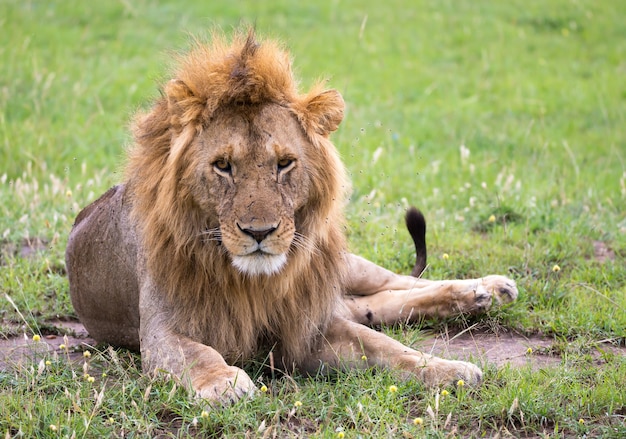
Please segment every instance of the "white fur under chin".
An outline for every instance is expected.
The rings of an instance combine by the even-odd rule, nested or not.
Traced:
[[[277,255],[265,254],[252,254],[244,256],[233,256],[232,261],[233,264],[241,273],[251,275],[270,275],[278,273],[284,266],[287,260],[287,256],[284,254]]]

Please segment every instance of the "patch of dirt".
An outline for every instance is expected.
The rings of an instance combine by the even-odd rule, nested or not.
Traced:
[[[45,238],[34,237],[30,239],[22,239],[20,243],[16,243],[5,241],[0,241],[0,264],[5,264],[4,258],[18,257],[25,259],[32,258],[39,253],[47,250],[49,243]]]
[[[24,328],[11,328],[10,333],[22,333],[21,336],[4,336],[0,340],[0,371],[13,366],[18,366],[25,363],[38,362],[44,357],[54,352],[65,355],[65,350],[59,347],[65,345],[71,360],[78,360],[82,358],[82,352],[85,348],[95,346],[96,342],[88,334],[81,322],[56,320],[48,322],[48,327],[56,328],[56,334],[44,334],[39,341],[33,341],[31,332]]]
[[[607,246],[607,244],[601,241],[593,241],[594,251],[594,257],[598,262],[603,263],[607,260],[611,261],[615,260],[615,253],[612,249]]]
[[[543,354],[549,351],[554,342],[552,339],[536,336],[527,337],[509,332],[500,334],[467,331],[454,335],[438,334],[420,343],[418,347],[421,351],[448,359],[452,359],[495,364],[499,367],[508,364],[515,367],[520,367],[530,365],[535,369],[557,365],[562,360],[558,356]]]

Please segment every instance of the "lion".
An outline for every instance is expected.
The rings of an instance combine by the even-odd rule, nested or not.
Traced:
[[[274,368],[312,374],[350,368],[388,367],[407,379],[416,379],[433,386],[462,379],[469,384],[481,382],[481,370],[472,363],[441,359],[412,349],[371,327],[423,318],[485,311],[494,302],[509,302],[517,297],[516,282],[499,275],[470,280],[431,281],[391,272],[347,251],[343,210],[351,187],[338,153],[329,138],[343,119],[345,105],[341,93],[318,84],[305,94],[298,93],[288,52],[276,41],[262,41],[252,32],[238,31],[230,39],[218,32],[209,43],[196,42],[188,52],[180,56],[172,78],[162,86],[162,93],[149,110],[136,115],[132,126],[134,141],[129,149],[124,182],[114,187],[79,213],[69,236],[66,259],[72,305],[94,340],[139,351],[145,373],[165,373],[187,384],[198,397],[220,405],[255,393],[256,385],[242,368],[249,360],[272,357]],[[424,219],[411,210],[406,219],[418,247],[418,266],[425,264]]]

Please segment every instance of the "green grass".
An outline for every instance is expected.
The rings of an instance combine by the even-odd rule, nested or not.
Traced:
[[[228,29],[242,22],[254,23],[259,33],[283,39],[291,50],[304,87],[322,76],[343,93],[348,105],[345,122],[334,136],[352,178],[354,190],[348,212],[352,250],[400,273],[410,270],[412,247],[401,223],[405,206],[416,203],[428,216],[429,278],[476,277],[490,273],[508,274],[517,280],[521,293],[517,303],[482,317],[484,329],[550,336],[561,361],[555,368],[499,368],[485,364],[485,384],[477,389],[450,389],[445,397],[416,383],[397,382],[390,373],[350,373],[327,379],[262,377],[252,364],[250,373],[269,388],[261,397],[201,416],[202,409],[191,402],[185,390],[166,380],[151,380],[141,375],[138,356],[104,347],[88,361],[94,383],[85,380],[82,362],[70,363],[63,353],[0,373],[0,435],[32,437],[211,436],[305,435],[323,437],[393,436],[430,437],[483,435],[620,437],[624,435],[626,359],[597,343],[606,340],[623,347],[626,342],[626,68],[626,3],[611,0],[493,1],[397,1],[243,2],[105,1],[0,1],[0,312],[3,335],[39,332],[51,318],[72,316],[62,252],[77,211],[120,179],[130,115],[158,95],[157,85],[166,75],[171,52],[185,48],[189,37],[216,26]],[[453,319],[442,323],[424,322],[432,330],[467,327],[478,319]],[[420,339],[418,326],[389,330],[409,341]],[[594,242],[611,250],[611,257],[602,262],[594,255]],[[35,257],[21,254],[34,243],[41,243]],[[29,325],[17,331],[12,323]]]

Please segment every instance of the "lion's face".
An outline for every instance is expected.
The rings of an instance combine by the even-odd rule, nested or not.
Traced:
[[[193,199],[208,220],[207,239],[220,240],[231,259],[232,263],[240,272],[250,275],[270,275],[280,271],[287,261],[289,250],[297,239],[296,213],[307,201],[309,181],[306,151],[311,146],[297,120],[289,110],[278,105],[273,104],[254,109],[228,109],[217,114],[195,139],[192,145],[194,159],[188,182]]]
[[[132,149],[127,170],[133,194],[132,216],[140,223],[149,267],[163,277],[171,291],[180,289],[181,277],[188,276],[192,265],[197,264],[201,272],[215,280],[225,273],[208,273],[218,267],[223,271],[229,261],[235,269],[229,275],[268,276],[280,271],[306,274],[311,254],[333,248],[332,258],[338,258],[344,246],[341,224],[343,204],[348,187],[343,166],[328,136],[340,126],[344,112],[344,101],[337,90],[324,90],[323,84],[317,84],[306,94],[297,93],[288,54],[274,44],[258,45],[250,35],[227,46],[218,40],[213,47],[199,46],[183,59],[173,78],[164,85],[163,95],[148,113],[138,115],[133,129],[137,147]],[[188,271],[176,272],[177,263]],[[162,268],[169,263],[173,266],[170,272]]]

